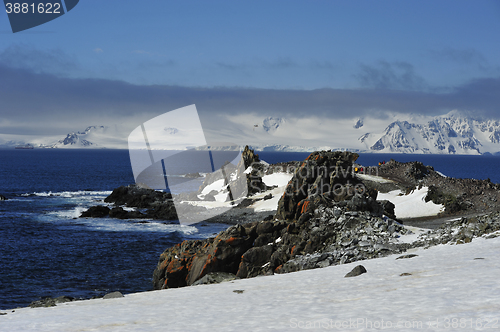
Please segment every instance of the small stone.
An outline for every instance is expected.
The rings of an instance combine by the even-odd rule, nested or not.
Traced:
[[[345,277],[353,277],[358,276],[364,273],[367,273],[367,271],[364,266],[360,265],[359,265],[355,267],[355,268],[345,275]]]
[[[407,259],[419,256],[415,254],[406,254],[408,255],[403,255],[396,258],[396,260],[401,259]]]
[[[400,274],[400,276],[410,276],[413,274],[409,273],[404,273]]]
[[[107,294],[102,298],[104,299],[108,299],[121,298],[125,296],[120,292],[118,291],[114,291],[116,292],[112,292]]]
[[[245,291],[243,290],[233,290],[234,293],[241,294]]]

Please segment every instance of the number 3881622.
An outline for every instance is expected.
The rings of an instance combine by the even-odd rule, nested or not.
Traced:
[[[29,13],[36,14],[34,13],[43,14],[61,14],[61,7],[60,3],[38,3],[36,6],[34,3],[28,4],[30,3],[6,3],[6,12],[9,14],[13,13],[17,14],[21,14],[21,13],[25,14]]]

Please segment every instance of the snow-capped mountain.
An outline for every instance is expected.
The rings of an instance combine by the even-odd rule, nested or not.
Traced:
[[[356,121],[356,122],[353,127],[354,129],[358,129],[362,127],[363,127],[364,123],[363,119],[362,118],[358,118]]]
[[[360,143],[365,143],[365,147],[373,152],[398,153],[423,153],[446,154],[481,154],[487,152],[494,153],[500,151],[500,122],[495,120],[474,119],[457,112],[451,112],[443,116],[438,116],[423,124],[411,123],[407,121],[395,121],[389,124],[382,134],[372,133],[366,133],[359,138]]]
[[[127,136],[129,132],[126,130],[121,130],[114,126],[110,127],[106,126],[89,126],[83,131],[78,131],[69,133],[65,136],[48,136],[20,135],[5,135],[0,134],[0,147],[7,148],[13,148],[14,146],[30,144],[35,148],[68,148],[72,149],[77,148],[102,148],[127,149]]]
[[[64,139],[60,140],[56,143],[49,147],[57,148],[62,147],[70,147],[74,148],[79,147],[98,147],[99,145],[90,141],[86,139],[92,131],[94,133],[97,131],[102,131],[106,130],[104,126],[89,126],[82,132],[73,133],[69,133]]]
[[[263,120],[262,126],[265,131],[271,134],[275,132],[286,122],[285,119],[277,117],[268,117]]]

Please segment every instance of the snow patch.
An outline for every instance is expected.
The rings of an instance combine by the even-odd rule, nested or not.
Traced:
[[[386,193],[379,193],[376,200],[390,200],[395,206],[395,214],[397,218],[412,218],[430,216],[434,216],[444,211],[444,205],[440,204],[436,204],[431,201],[425,203],[425,198],[427,195],[428,187],[423,187],[420,189],[416,189],[406,196],[400,190],[396,190]]]

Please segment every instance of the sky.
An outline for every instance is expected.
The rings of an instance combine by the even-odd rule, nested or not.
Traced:
[[[195,103],[203,123],[217,127],[217,117],[251,112],[260,116],[342,118],[388,112],[437,115],[456,109],[498,118],[500,101],[500,1],[320,1],[287,0],[259,1],[82,0],[72,11],[50,22],[22,32],[12,33],[6,13],[0,13],[0,134],[64,134],[94,125],[126,124],[132,128],[157,115]]]

